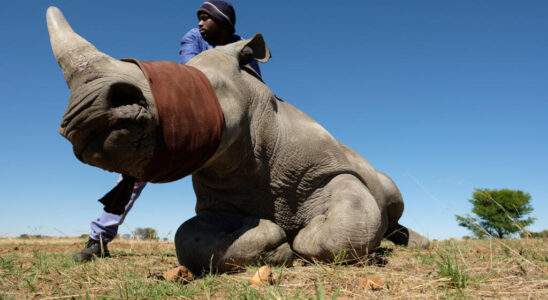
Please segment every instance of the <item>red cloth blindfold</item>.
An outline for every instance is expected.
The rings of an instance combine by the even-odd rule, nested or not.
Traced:
[[[146,180],[150,182],[159,183],[175,181],[190,174],[200,167],[215,153],[221,140],[223,121],[223,114],[215,92],[208,79],[201,71],[193,67],[167,61],[140,61],[133,59],[124,59],[122,60],[136,63],[141,69],[149,81],[157,112],[158,126],[155,149],[153,157],[146,169]]]
[[[200,71],[193,67],[165,61],[140,61],[133,59],[121,59],[125,61],[136,63],[148,79],[154,101],[157,114],[157,132],[154,153],[149,165],[145,169],[145,181],[157,183],[171,182],[191,174],[206,162],[216,152],[222,136],[223,114],[215,93],[207,77]],[[123,180],[103,197],[99,201],[105,205],[104,210],[110,213],[121,215],[130,199],[136,179],[123,174]]]

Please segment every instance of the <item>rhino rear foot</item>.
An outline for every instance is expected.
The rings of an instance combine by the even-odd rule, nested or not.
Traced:
[[[282,228],[268,220],[233,213],[202,211],[196,216],[183,223],[179,228],[175,236],[175,244],[177,257],[180,264],[187,267],[196,274],[204,272],[224,272],[242,268],[249,265],[267,264],[276,265],[290,265],[293,260],[293,253],[289,245],[286,241],[286,235]]]
[[[416,232],[410,229],[399,224],[397,224],[394,228],[387,230],[385,238],[393,242],[394,244],[412,247],[420,247],[425,249],[429,248],[430,244],[429,240]]]

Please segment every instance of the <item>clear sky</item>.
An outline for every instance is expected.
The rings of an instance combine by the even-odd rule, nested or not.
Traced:
[[[548,1],[408,1],[279,1],[235,0],[238,33],[246,38],[261,31],[274,57],[261,67],[265,81],[278,96],[310,115],[341,141],[361,153],[375,167],[392,177],[402,192],[406,204],[401,223],[431,238],[441,239],[468,235],[467,231],[456,224],[454,213],[467,214],[472,206],[467,202],[475,188],[503,188],[520,189],[532,195],[533,216],[539,219],[529,228],[535,232],[548,228]],[[113,187],[118,175],[80,163],[73,154],[71,144],[57,132],[69,95],[62,73],[52,55],[45,20],[46,8],[51,5],[59,7],[75,31],[91,42],[100,50],[116,58],[132,57],[144,60],[178,60],[178,43],[183,34],[197,25],[196,11],[202,0],[170,1],[35,1],[6,1],[0,11],[0,237],[33,234],[74,236],[89,232],[89,222],[100,214],[103,206],[96,200]],[[151,227],[157,229],[161,237],[172,238],[179,225],[194,214],[195,200],[189,177],[174,183],[148,185],[120,229],[120,233],[128,233],[137,227]]]

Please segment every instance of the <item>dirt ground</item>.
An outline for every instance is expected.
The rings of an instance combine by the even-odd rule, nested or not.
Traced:
[[[80,250],[87,240],[76,238],[55,238],[25,239],[5,238],[0,240],[0,299],[22,299],[26,298],[47,299],[144,298],[217,299],[331,299],[360,299],[369,298],[392,299],[446,299],[450,298],[537,299],[548,299],[548,240],[539,239],[485,240],[460,240],[434,241],[430,249],[397,247],[389,243],[382,243],[381,250],[357,263],[347,264],[342,256],[337,262],[329,264],[297,260],[293,267],[271,267],[275,283],[256,286],[248,284],[258,267],[254,266],[233,274],[220,274],[198,277],[186,284],[166,281],[163,276],[165,271],[178,266],[172,242],[117,239],[108,245],[113,257],[97,260],[85,264],[71,262],[72,254]],[[377,285],[370,285],[371,279],[380,280]]]

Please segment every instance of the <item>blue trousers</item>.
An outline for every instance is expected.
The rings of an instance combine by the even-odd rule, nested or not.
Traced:
[[[109,213],[103,211],[102,215],[98,218],[92,221],[90,225],[91,227],[90,238],[95,240],[99,240],[102,238],[103,242],[110,242],[117,234],[119,225],[122,224],[126,216],[131,209],[134,203],[137,199],[146,185],[146,182],[136,182],[131,196],[129,201],[125,207],[124,213],[121,215],[117,215]],[[121,181],[122,177],[120,176],[118,183]]]

